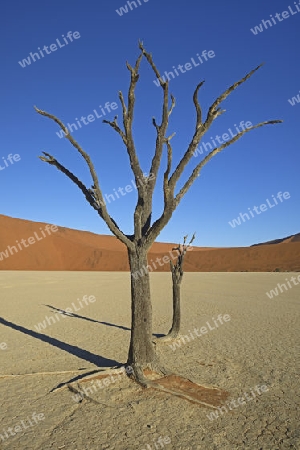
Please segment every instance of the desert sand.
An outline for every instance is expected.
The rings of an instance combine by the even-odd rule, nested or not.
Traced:
[[[45,231],[46,223],[36,222],[0,215],[0,270],[15,270],[48,271],[52,270],[71,271],[129,271],[128,257],[126,247],[115,236],[103,235],[57,226],[57,232]],[[249,272],[300,271],[300,233],[290,237],[249,247],[233,248],[211,248],[195,247],[185,256],[184,267],[185,272]],[[155,242],[151,248],[149,254],[148,262],[154,272],[170,272],[169,264],[156,263],[156,259],[167,256],[178,243],[165,243]],[[32,244],[28,243],[30,237],[36,241]],[[24,245],[20,244],[23,239],[25,241]],[[173,251],[172,255],[176,256],[176,251]]]
[[[254,450],[300,449],[299,416],[299,309],[300,285],[295,285],[271,299],[265,294],[279,283],[284,283],[298,273],[185,273],[182,284],[182,335],[187,335],[209,323],[212,330],[172,349],[170,344],[156,344],[157,350],[163,364],[175,373],[206,387],[215,387],[228,393],[227,410],[219,410],[219,417],[211,419],[212,408],[193,403],[181,398],[151,389],[144,390],[123,374],[100,386],[95,379],[88,381],[83,377],[96,377],[103,370],[120,365],[126,361],[130,335],[130,275],[124,272],[58,272],[0,271],[1,306],[0,331],[0,435],[9,435],[4,440],[0,437],[0,449],[37,450],[59,449],[70,450],[152,450],[158,448],[169,450],[245,449]],[[171,301],[171,276],[166,273],[152,273],[151,280],[153,311],[153,334],[164,334],[169,330],[172,312]],[[214,327],[214,320],[220,315],[229,315],[230,320]],[[67,387],[66,383],[87,395],[80,399]],[[245,394],[251,399],[240,404],[235,402]],[[255,386],[265,386],[265,391],[255,395]],[[8,428],[14,429],[19,425],[19,431],[12,437]],[[38,332],[38,324],[45,320],[45,328]],[[84,294],[94,301],[83,303]],[[73,313],[61,314],[67,308],[73,308]]]

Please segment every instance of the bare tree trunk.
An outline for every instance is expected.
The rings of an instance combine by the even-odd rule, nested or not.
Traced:
[[[141,247],[136,247],[135,250],[128,249],[129,260],[131,276],[131,309],[132,313],[131,334],[131,338],[128,356],[127,364],[133,367],[135,373],[139,375],[140,381],[142,381],[143,375],[143,370],[145,367],[154,368],[156,365],[157,359],[154,346],[152,340],[152,309],[150,293],[150,280],[149,273],[147,269],[147,251]]]
[[[180,283],[181,279],[178,283],[178,279],[176,273],[172,272],[173,295],[173,317],[172,326],[168,334],[169,337],[175,338],[178,336],[180,329],[180,317],[181,319],[180,310]]]
[[[173,315],[172,326],[167,335],[165,336],[166,340],[176,338],[178,337],[180,331],[181,315],[180,307],[181,293],[181,284],[183,276],[183,264],[185,256],[187,251],[192,249],[191,244],[195,238],[195,232],[187,245],[186,242],[188,235],[184,236],[183,244],[178,244],[178,247],[171,249],[178,251],[178,255],[177,260],[175,266],[170,259],[170,267],[172,275],[173,297]]]
[[[178,279],[176,273],[172,272],[173,295],[173,315],[172,326],[167,336],[171,338],[175,338],[178,336],[180,329],[181,316],[180,311],[180,283],[181,279],[178,283]]]

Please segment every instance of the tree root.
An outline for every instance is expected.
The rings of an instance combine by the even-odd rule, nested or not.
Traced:
[[[175,374],[161,365],[158,358],[153,362],[148,364],[128,363],[128,362],[123,366],[116,368],[96,371],[97,375],[95,373],[89,374],[83,374],[79,381],[91,381],[100,374],[103,375],[122,374],[126,375],[145,389],[151,388],[169,395],[175,396],[205,407],[216,409],[216,406],[201,400],[192,395],[189,391],[189,387],[185,392],[180,387],[176,389],[176,385],[172,385],[172,380],[179,377],[184,381],[192,382],[190,380]],[[79,383],[74,383],[75,379],[63,383],[51,391],[59,390],[67,387],[70,391],[78,396],[78,404],[85,400],[108,407],[114,407],[114,404],[99,401],[95,400],[84,392]]]
[[[146,388],[148,387],[148,381],[144,375],[143,367],[138,364],[131,364],[132,370],[132,374],[128,376],[130,376],[130,378],[132,378],[143,387]]]
[[[77,382],[77,389],[73,386],[69,384],[67,384],[68,389],[73,393],[77,394],[76,395],[81,397],[81,399],[79,399],[78,403],[81,403],[83,399],[85,399],[91,402],[96,404],[100,404],[109,407],[115,407],[115,404],[109,404],[104,402],[100,402],[95,400],[91,397],[85,394],[84,392],[78,384]]]
[[[196,404],[214,409],[218,408],[214,406],[205,402],[199,400],[190,395],[179,392],[166,388],[160,384],[152,380],[147,380],[147,388],[152,388],[177,397],[182,398]]]
[[[198,387],[200,390],[207,389],[219,391],[217,388],[206,388],[184,377],[177,375],[160,365],[158,360],[150,364],[141,365],[135,363],[131,363],[132,372],[131,376],[133,380],[139,384],[144,388],[151,388],[160,391],[164,393],[184,399],[192,403],[211,408],[216,410],[220,399],[218,399],[216,404],[216,398],[210,398],[206,396],[202,399],[197,394]],[[147,377],[148,373],[151,377],[151,379]]]
[[[157,363],[155,363],[151,365],[151,369],[155,372],[157,373],[161,373],[163,376],[172,375],[173,373],[173,372]]]
[[[173,374],[170,370],[160,365],[159,362],[155,362],[147,365],[142,365],[134,363],[133,363],[129,366],[132,368],[132,372],[130,375],[131,378],[145,388],[151,387],[150,384],[152,380],[150,380],[145,376],[144,372],[148,370],[158,376],[157,378],[160,376],[165,376]]]
[[[49,392],[51,393],[60,390],[64,388],[68,387],[69,384],[74,382],[78,380],[83,381],[91,381],[96,377],[100,375],[107,376],[115,375],[119,375],[123,373],[128,369],[123,365],[121,366],[116,366],[112,368],[106,369],[98,369],[87,372],[68,381],[60,383]],[[130,374],[130,371],[126,372]]]

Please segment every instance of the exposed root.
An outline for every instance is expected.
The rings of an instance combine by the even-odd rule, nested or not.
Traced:
[[[83,374],[81,370],[75,371],[49,372],[43,372],[32,374],[16,375],[18,376],[50,374],[81,373],[65,383],[61,383],[55,388],[51,392],[66,388],[71,392],[77,395],[77,404],[85,400],[89,401],[95,404],[102,405],[109,407],[115,407],[115,405],[95,400],[84,392],[79,384],[73,382],[80,381],[91,381],[95,378],[99,377],[104,377],[116,374],[126,374],[137,383],[144,388],[151,388],[162,392],[166,394],[175,396],[206,407],[217,409],[215,405],[207,402],[211,400],[207,397],[201,398],[196,398],[193,394],[188,385],[186,391],[171,383],[173,378],[178,379],[179,375],[175,375],[170,370],[162,366],[158,358],[150,364],[128,363],[122,366],[112,368],[105,370],[94,370]],[[159,340],[165,341],[175,339],[168,335]],[[192,383],[191,381],[180,377],[183,381]],[[5,374],[2,378],[8,377]],[[129,402],[126,406],[131,406]]]
[[[131,364],[132,372],[129,377],[138,383],[143,387],[146,388],[150,387],[149,382],[153,380],[149,380],[145,375],[149,374],[156,379],[165,376],[173,374],[170,370],[160,365],[158,361],[157,361],[150,364],[142,365],[134,363]]]
[[[82,381],[87,381],[92,380],[96,377],[100,375],[104,376],[119,375],[126,372],[128,373],[130,372],[127,367],[123,366],[121,366],[117,368],[116,367],[104,370],[98,369],[90,371],[69,380],[61,383],[51,390],[50,393],[60,390],[64,388],[68,387],[69,384],[79,380]]]
[[[147,378],[144,376],[144,372],[142,366],[138,364],[135,363],[131,364],[132,372],[132,373],[130,376],[130,378],[132,378],[143,387],[145,388],[149,387]]]
[[[157,363],[155,363],[151,365],[151,367],[152,371],[162,374],[163,376],[172,375],[173,373],[173,372]]]
[[[151,380],[147,380],[147,385],[146,387],[155,389],[171,395],[176,396],[197,404],[215,409],[217,409],[218,408],[214,406],[205,402],[200,401],[192,396],[174,391],[163,386],[156,382]]]
[[[195,404],[214,409],[217,409],[218,404],[227,397],[228,393],[215,388],[204,387],[192,382],[192,381],[178,375],[175,375],[165,368],[160,366],[158,362],[143,367],[137,364],[132,364],[133,371],[132,378],[144,388],[151,388],[186,400]]]
[[[104,405],[108,407],[115,407],[115,405],[113,404],[109,404],[102,402],[97,401],[95,400],[91,397],[85,394],[78,384],[77,385],[77,389],[69,384],[67,386],[68,388],[71,392],[76,394],[82,398],[80,399],[79,399],[78,403],[81,403],[83,399],[85,399],[93,403],[98,404]]]

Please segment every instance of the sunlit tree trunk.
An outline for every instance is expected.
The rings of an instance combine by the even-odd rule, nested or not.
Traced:
[[[128,250],[129,261],[131,274],[131,337],[129,350],[127,364],[133,367],[137,364],[141,366],[151,366],[155,363],[156,355],[152,340],[152,309],[150,293],[150,280],[149,273],[147,269],[147,256],[146,251],[142,248],[136,248],[134,251]]]

